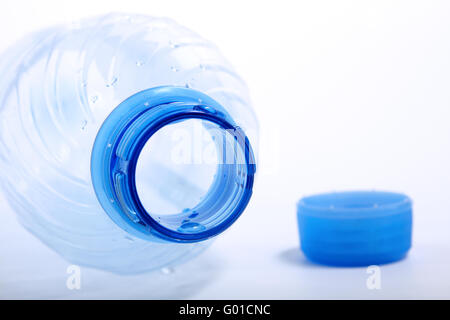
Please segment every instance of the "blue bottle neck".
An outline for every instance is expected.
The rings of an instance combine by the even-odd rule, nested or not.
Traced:
[[[94,188],[98,199],[103,208],[113,221],[128,232],[138,237],[150,240],[163,240],[175,242],[195,242],[208,239],[226,230],[241,214],[247,205],[251,196],[255,171],[255,162],[252,149],[248,139],[242,129],[237,126],[221,105],[208,96],[192,89],[179,87],[165,86],[141,91],[122,102],[107,118],[98,133],[93,148],[91,162],[91,174]],[[189,210],[166,216],[160,216],[147,210],[143,205],[136,188],[136,167],[138,159],[145,144],[157,131],[169,124],[189,119],[200,119],[216,125],[222,132],[223,139],[216,143],[217,154],[221,157],[213,183],[199,204]]]

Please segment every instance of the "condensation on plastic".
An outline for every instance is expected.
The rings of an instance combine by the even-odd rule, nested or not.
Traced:
[[[11,206],[17,213],[22,224],[43,242],[73,263],[99,268],[119,273],[138,273],[178,263],[194,256],[208,245],[209,241],[190,243],[151,242],[139,238],[123,230],[112,221],[100,206],[93,189],[90,172],[90,156],[96,135],[104,121],[114,108],[131,95],[146,89],[164,85],[181,86],[196,89],[218,101],[255,144],[257,140],[257,122],[250,104],[246,86],[214,46],[194,33],[168,19],[113,14],[102,17],[89,19],[76,24],[51,28],[27,37],[3,54],[0,65],[0,161],[2,176],[2,187]]]

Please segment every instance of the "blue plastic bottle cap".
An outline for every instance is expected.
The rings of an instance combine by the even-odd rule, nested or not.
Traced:
[[[313,262],[333,266],[364,266],[390,263],[404,258],[411,246],[412,226],[412,201],[407,195],[397,193],[368,191],[354,191],[331,193],[309,196],[301,199],[298,204],[298,220],[301,248],[307,258]]]

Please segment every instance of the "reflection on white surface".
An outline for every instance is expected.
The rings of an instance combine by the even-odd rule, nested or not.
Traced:
[[[211,248],[194,260],[175,269],[164,269],[153,273],[124,277],[92,269],[81,268],[81,290],[68,290],[66,284],[69,275],[65,272],[70,264],[46,247],[19,225],[4,199],[0,198],[1,207],[0,224],[0,299],[20,298],[103,299],[274,299],[445,299],[450,298],[450,242],[447,235],[448,222],[444,219],[438,222],[430,219],[429,224],[423,223],[415,228],[414,245],[407,258],[399,262],[380,266],[381,274],[381,290],[369,290],[365,284],[369,275],[366,268],[334,268],[310,263],[299,250],[295,220],[295,205],[276,207],[277,202],[269,199],[261,200],[261,194],[257,192],[255,201],[240,221],[215,242]],[[270,213],[286,216],[283,220],[275,223]]]
[[[70,277],[74,275],[72,265],[50,249],[29,233],[17,222],[13,212],[6,205],[4,199],[0,195],[0,223],[1,227],[0,240],[0,299],[186,299],[197,293],[206,287],[213,284],[215,279],[220,274],[221,266],[219,257],[211,250],[184,264],[171,268],[166,268],[152,272],[129,276],[123,276],[90,268],[80,267],[80,289],[70,285]]]
[[[445,219],[446,206],[431,213],[427,208],[432,208],[433,198],[422,197],[424,206],[416,205],[416,216],[430,215],[428,219],[418,219],[414,231],[414,239],[413,246],[406,258],[398,262],[380,266],[381,290],[371,290],[366,286],[369,275],[366,267],[360,268],[327,267],[309,262],[300,251],[295,214],[295,203],[289,204],[287,197],[275,198],[268,197],[264,190],[264,185],[260,184],[249,210],[241,217],[240,222],[214,243],[214,250],[219,252],[226,263],[215,283],[196,294],[193,298],[208,299],[450,299],[450,237],[448,233],[449,219]],[[437,221],[434,216],[442,216]]]

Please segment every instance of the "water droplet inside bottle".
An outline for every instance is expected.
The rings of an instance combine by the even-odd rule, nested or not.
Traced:
[[[204,111],[214,114],[216,113],[216,110],[213,108],[209,106],[203,105],[199,105],[194,107],[194,110]]]
[[[187,217],[191,219],[197,217],[198,216],[198,212],[194,211],[193,212],[193,213]]]
[[[169,69],[171,69],[171,71],[176,72],[180,71],[179,70],[177,67],[173,66]]]
[[[206,227],[201,224],[194,222],[189,222],[182,224],[177,230],[177,231],[185,233],[195,233],[200,232],[206,230]]]
[[[83,120],[81,128],[81,130],[85,130],[87,125],[87,120]]]
[[[136,66],[138,66],[139,67],[144,65],[145,63],[145,62],[141,60],[137,60],[139,61],[136,61]]]
[[[206,66],[202,64],[200,64],[199,67],[202,71],[205,71],[206,70]]]
[[[173,273],[176,271],[173,268],[169,267],[165,267],[161,269],[161,272],[166,275],[168,275]]]
[[[113,77],[109,83],[105,85],[107,86],[105,87],[110,87],[114,86],[118,79],[117,77]]]
[[[180,46],[172,41],[169,41],[169,46],[172,48],[176,48]]]
[[[92,96],[91,99],[92,103],[94,103],[98,100],[98,96],[96,95],[94,96]]]
[[[130,242],[134,242],[134,239],[128,236],[123,237]]]

